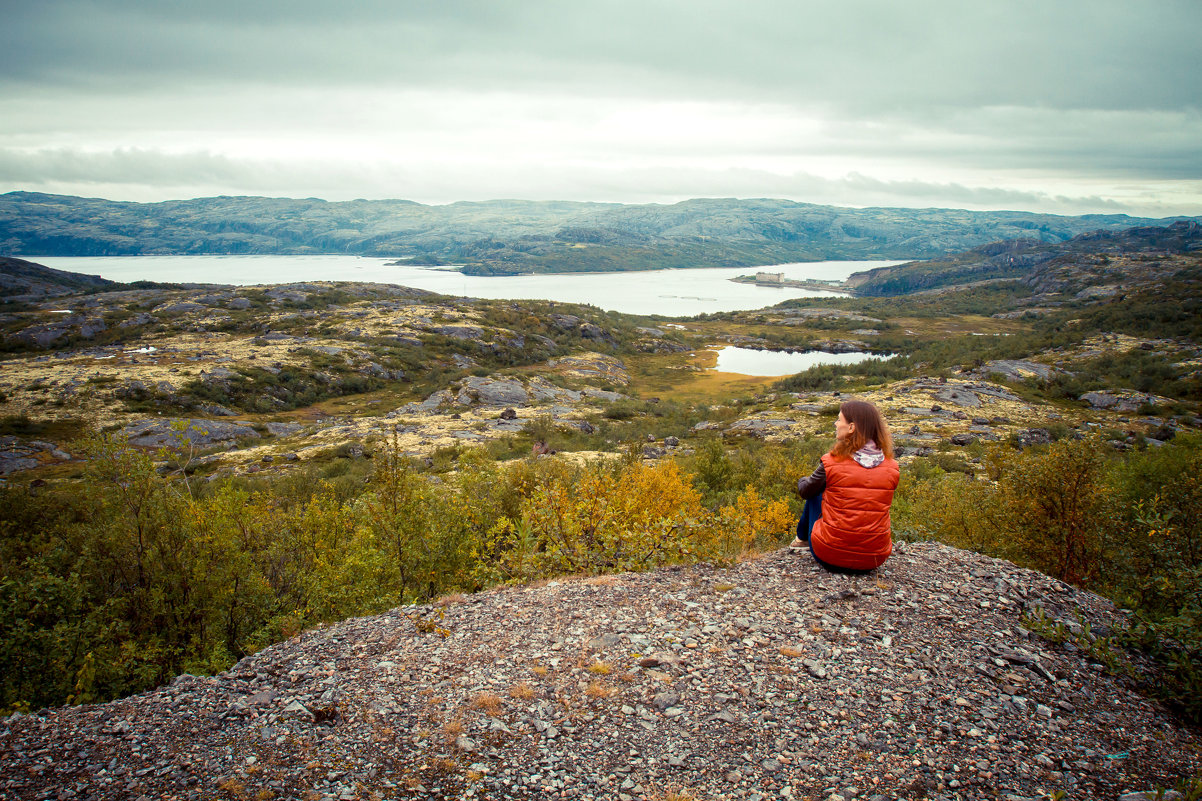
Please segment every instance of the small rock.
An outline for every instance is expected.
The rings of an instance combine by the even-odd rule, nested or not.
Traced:
[[[664,711],[678,704],[681,698],[680,694],[675,692],[663,692],[654,696],[652,703],[659,710]]]

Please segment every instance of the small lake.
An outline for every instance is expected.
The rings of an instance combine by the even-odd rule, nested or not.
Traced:
[[[699,314],[763,308],[791,298],[839,296],[835,293],[785,287],[769,287],[731,282],[731,278],[760,271],[781,272],[786,279],[840,281],[855,272],[903,262],[892,261],[836,261],[784,264],[762,267],[680,269],[612,273],[548,274],[497,277],[467,276],[452,270],[411,265],[389,266],[386,259],[351,256],[197,256],[47,257],[22,255],[24,259],[57,269],[94,275],[121,282],[144,280],[169,282],[244,285],[336,280],[391,283],[452,295],[496,299],[537,299],[590,304],[608,310],[644,315],[691,316]]]
[[[765,377],[792,375],[818,365],[830,364],[841,365],[855,364],[871,358],[892,358],[892,355],[876,355],[868,353],[839,353],[816,351],[791,353],[726,346],[717,351],[717,365],[711,369],[715,371]]]

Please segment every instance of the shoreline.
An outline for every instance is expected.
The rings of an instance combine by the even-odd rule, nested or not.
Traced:
[[[855,291],[847,287],[841,282],[834,284],[818,280],[805,280],[783,279],[778,283],[762,283],[757,281],[753,275],[742,275],[727,279],[733,282],[761,286],[768,288],[796,288],[814,291],[825,291],[854,297]]]

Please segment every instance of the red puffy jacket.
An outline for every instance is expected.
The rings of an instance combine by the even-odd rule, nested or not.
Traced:
[[[895,460],[887,458],[875,467],[865,468],[852,458],[837,459],[826,453],[822,458],[827,483],[822,499],[821,519],[814,524],[811,534],[811,543],[815,555],[824,562],[841,567],[865,570],[876,568],[888,558],[892,551],[890,516],[890,507],[899,479],[899,466]]]

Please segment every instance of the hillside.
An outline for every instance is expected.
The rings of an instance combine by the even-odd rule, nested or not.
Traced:
[[[1199,344],[1191,332],[1198,322],[1201,226],[1183,221],[1170,227],[1092,233],[1052,246],[1019,241],[990,245],[941,262],[920,263],[862,273],[861,292],[935,281],[943,295],[785,302],[778,307],[665,324],[569,304],[451,298],[402,287],[332,281],[257,287],[182,286],[96,287],[94,279],[23,263],[16,269],[0,264],[0,281],[26,281],[34,269],[50,296],[0,314],[0,345],[6,354],[0,381],[0,434],[19,435],[0,444],[0,474],[37,467],[74,469],[66,441],[82,429],[114,426],[140,438],[173,424],[208,428],[208,436],[194,439],[204,471],[287,470],[281,459],[324,460],[349,441],[399,434],[406,452],[426,459],[440,449],[475,444],[518,452],[544,417],[561,450],[615,450],[633,437],[678,438],[686,452],[696,438],[717,432],[781,442],[825,432],[825,410],[849,387],[886,408],[903,446],[925,454],[945,443],[1003,440],[1053,425],[1124,431],[1123,438],[1191,425],[1197,413]],[[864,351],[900,354],[891,363],[868,362],[865,386],[856,386],[857,366],[790,380],[789,393],[772,393],[774,380],[706,375],[713,348],[728,344],[768,350]],[[977,265],[999,261],[1029,261],[1002,284],[953,291],[982,277]],[[1027,376],[1047,382],[1050,392],[1014,391]],[[731,394],[760,394],[731,406]]]
[[[6,302],[30,301],[85,292],[95,292],[124,288],[122,284],[95,276],[57,270],[17,258],[0,257],[0,298],[4,298]]]
[[[1073,645],[1059,646],[1031,635],[1022,615],[1034,610],[1102,634],[1120,618],[1109,602],[1013,564],[934,544],[905,545],[872,577],[826,575],[807,557],[780,551],[725,569],[699,566],[504,588],[339,623],[271,647],[210,678],[184,675],[159,690],[102,705],[48,710],[0,722],[0,794],[7,798],[192,798],[658,798],[917,799],[1041,798],[1058,789],[1069,798],[1117,799],[1122,792],[1168,787],[1202,768],[1202,739]]]
[[[1085,232],[1168,222],[1113,215],[1070,217],[1020,212],[975,212],[943,209],[851,208],[812,205],[780,200],[695,199],[671,205],[633,205],[505,200],[431,206],[400,200],[329,202],[317,199],[221,197],[144,204],[22,192],[0,195],[0,253],[15,255],[260,254],[346,253],[397,258],[423,264],[454,264],[475,275],[757,265],[827,259],[894,259],[938,257],[999,240],[1024,238],[1057,243]]]
[[[1199,769],[1197,730],[1173,721],[1202,721],[1202,641],[1197,628],[1202,531],[1202,258],[1192,226],[1084,237],[1025,275],[893,296],[798,299],[767,308],[670,321],[609,313],[588,305],[448,297],[398,286],[341,282],[253,286],[140,286],[10,302],[0,305],[0,707],[35,713],[0,725],[0,797],[135,797],[549,797],[711,797],[874,798],[1041,798],[1055,790],[1086,799],[1169,785]],[[792,489],[830,444],[838,404],[852,396],[875,402],[890,422],[904,478],[893,507],[894,533],[910,541],[874,576],[850,580],[818,573],[806,559],[778,551],[800,506]],[[759,350],[893,353],[892,358],[819,366],[782,378],[713,373],[714,349],[728,344]],[[1024,565],[1045,575],[932,543],[936,540]],[[1119,612],[1088,589],[1132,610]]]
[[[1116,231],[1092,231],[1058,243],[1021,239],[993,243],[947,257],[880,268],[853,274],[845,283],[859,295],[888,297],[965,285],[989,280],[1020,279],[1028,286],[1059,291],[1072,285],[1076,290],[1144,286],[1162,281],[1174,272],[1175,257],[1202,254],[1202,225],[1195,221],[1179,221],[1167,227],[1137,227]]]

